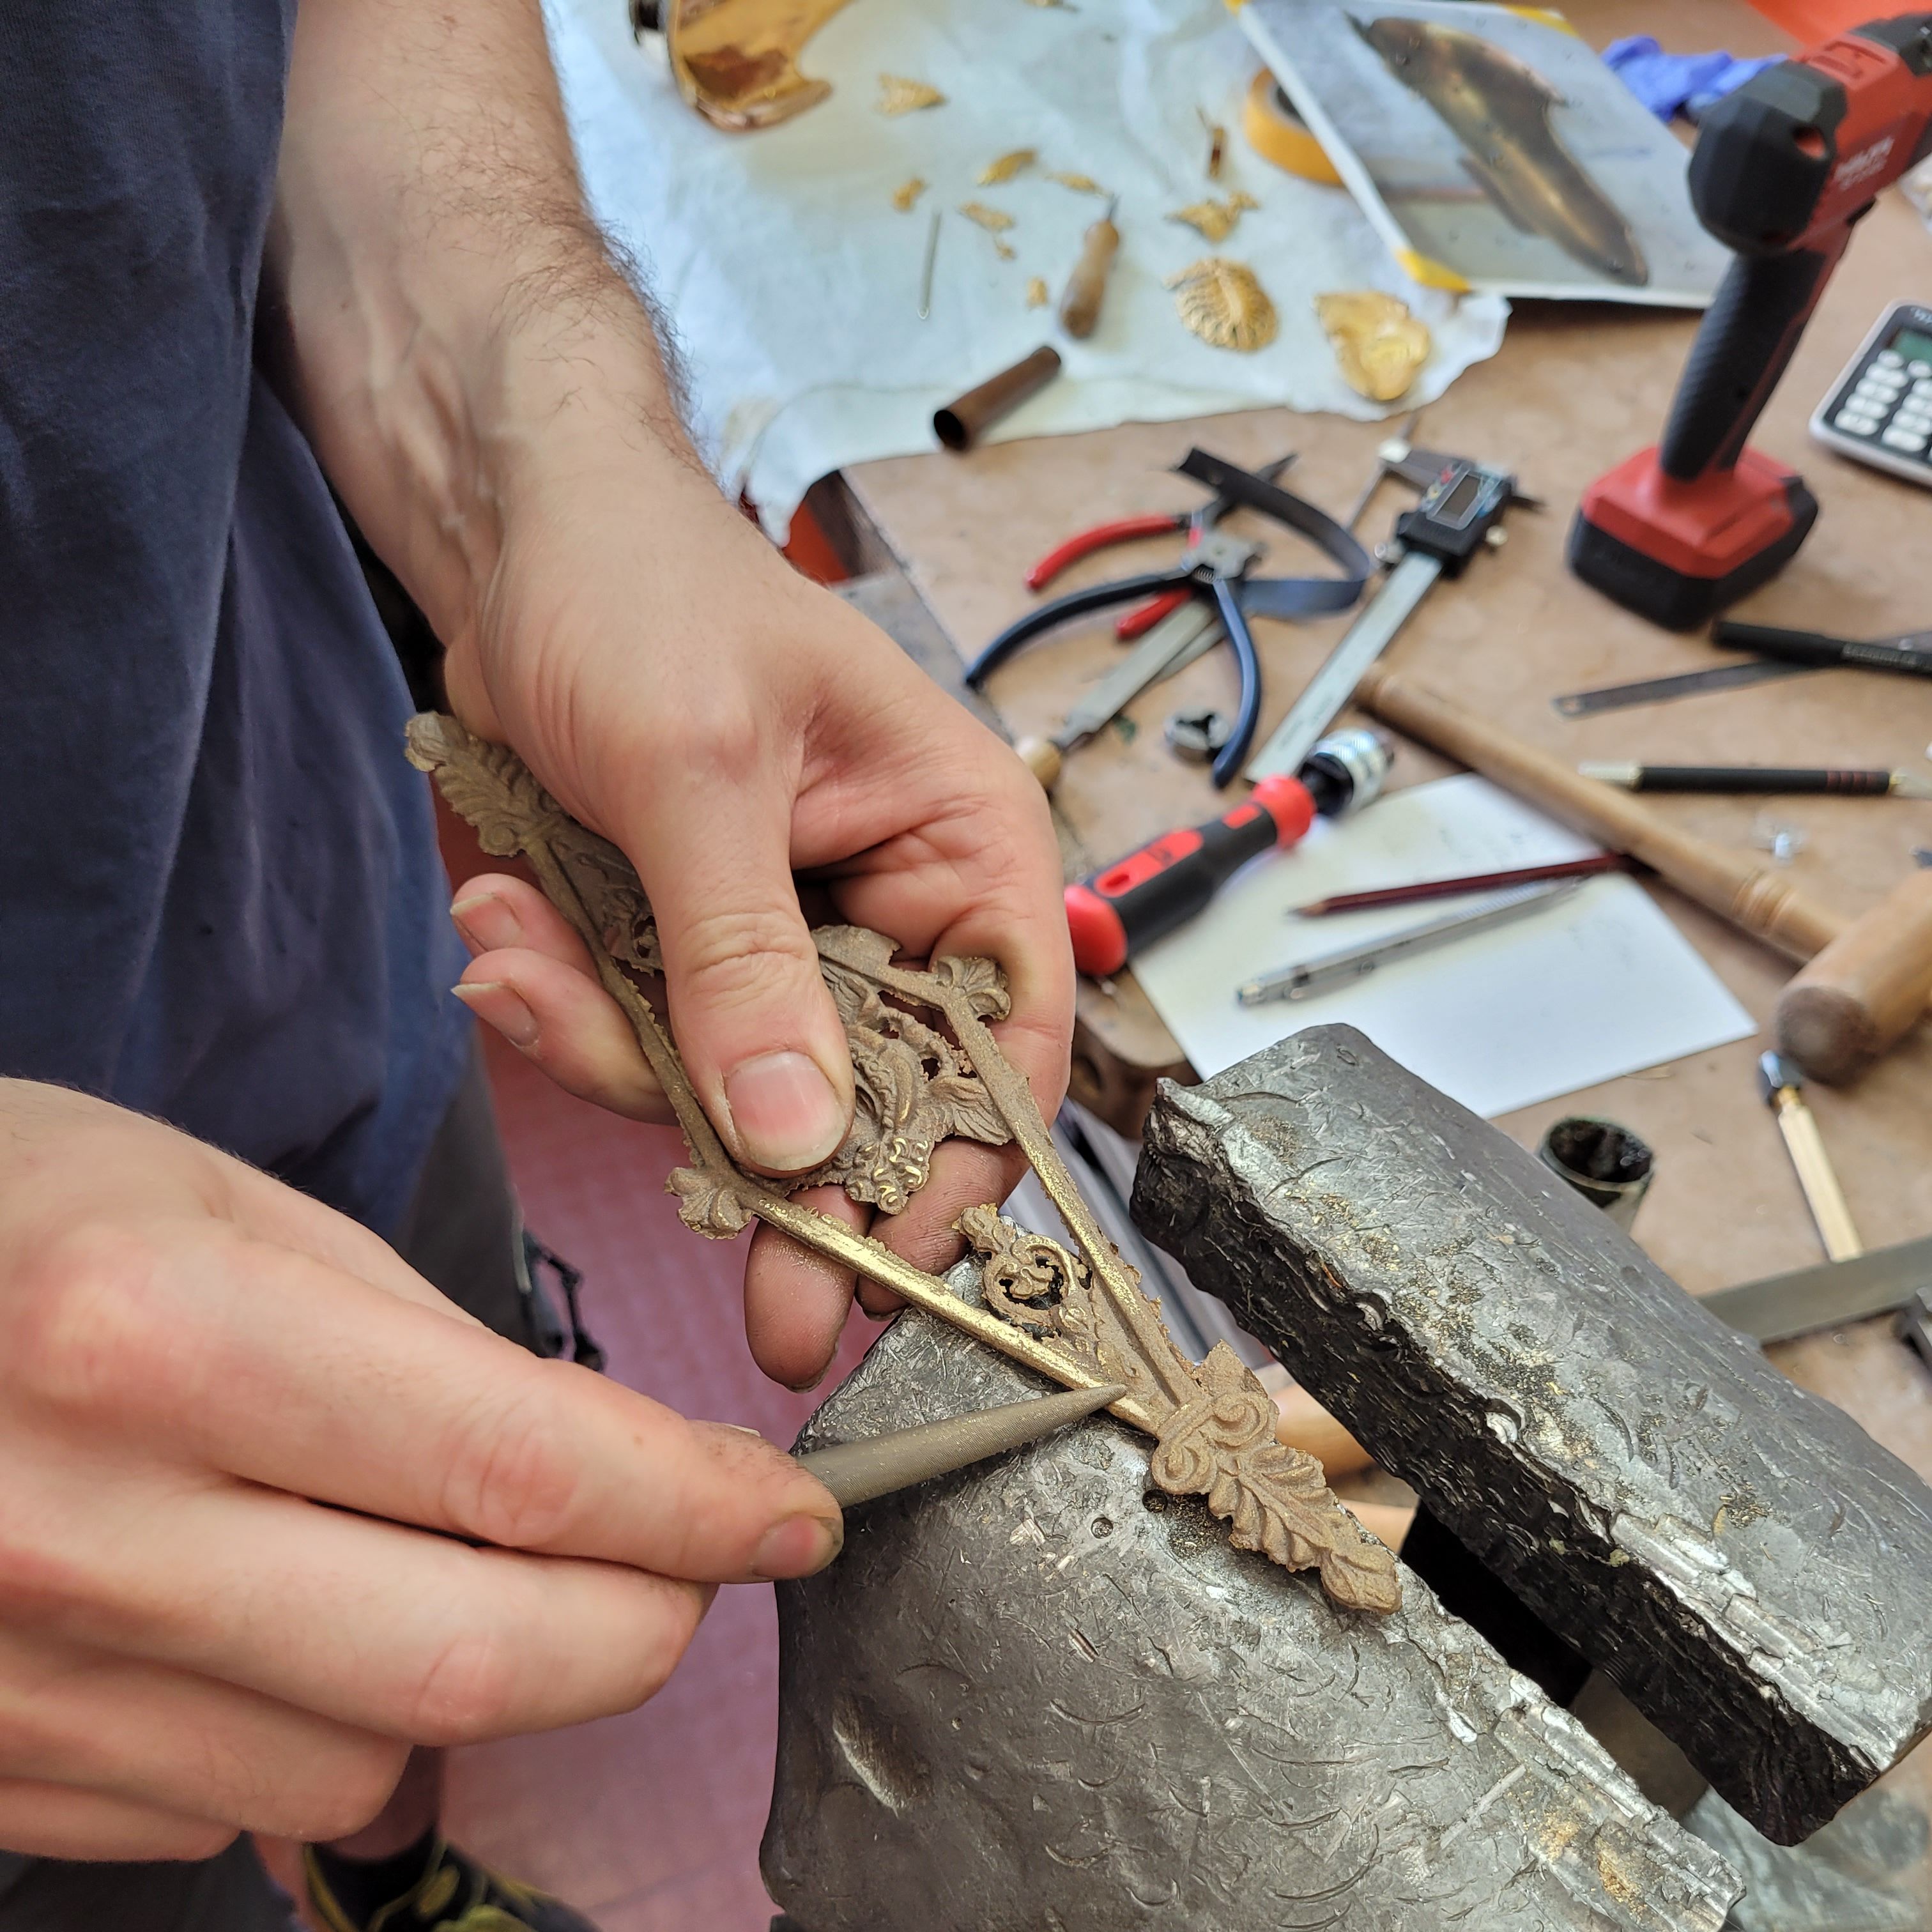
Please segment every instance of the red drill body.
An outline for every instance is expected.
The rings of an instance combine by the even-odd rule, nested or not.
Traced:
[[[1610,471],[1585,492],[1570,538],[1569,560],[1578,575],[1630,608],[1670,628],[1691,628],[1774,574],[1803,542],[1817,515],[1817,503],[1797,472],[1746,446],[1746,439],[1786,367],[1855,224],[1880,192],[1932,150],[1932,13],[1874,22],[1760,74],[1707,115],[1689,170],[1692,200],[1705,226],[1737,254],[1694,344],[1662,440]]]

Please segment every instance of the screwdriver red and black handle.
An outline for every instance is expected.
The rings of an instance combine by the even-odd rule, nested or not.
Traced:
[[[1208,904],[1222,884],[1250,860],[1274,847],[1291,847],[1304,837],[1317,815],[1334,816],[1370,800],[1379,788],[1388,756],[1384,746],[1371,746],[1372,734],[1353,731],[1320,743],[1298,775],[1279,774],[1262,779],[1246,800],[1200,825],[1168,832],[1065,890],[1064,899],[1076,966],[1083,973],[1100,978],[1118,971],[1142,948],[1192,918]]]

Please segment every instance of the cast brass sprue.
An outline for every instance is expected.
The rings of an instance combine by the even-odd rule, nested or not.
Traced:
[[[602,983],[624,1011],[682,1128],[692,1162],[668,1178],[686,1224],[705,1236],[728,1238],[759,1219],[1066,1388],[1124,1387],[1110,1412],[1156,1438],[1149,1474],[1170,1494],[1204,1494],[1240,1548],[1261,1550],[1288,1569],[1317,1568],[1330,1599],[1346,1608],[1388,1612],[1400,1602],[1394,1558],[1336,1502],[1316,1458],[1276,1442],[1274,1406],[1260,1384],[1223,1343],[1199,1366],[1188,1360],[1071,1182],[1024,1078],[1003,1058],[986,1024],[1010,1009],[1003,974],[990,959],[940,957],[921,970],[893,964],[894,942],[866,928],[832,926],[814,932],[822,971],[848,1034],[857,1096],[854,1127],[830,1162],[785,1183],[745,1173],[734,1164],[693,1090],[668,1030],[638,981],[663,971],[655,924],[636,872],[620,850],[571,819],[511,750],[478,739],[450,718],[426,713],[411,722],[408,754],[475,828],[486,853],[527,857],[547,895],[587,944]],[[789,1197],[803,1189],[836,1183],[854,1200],[896,1214],[927,1178],[934,1149],[951,1136],[1021,1147],[1081,1252],[1018,1228],[989,1204],[969,1209],[956,1226],[982,1262],[979,1304],[844,1223]],[[922,1011],[941,1018],[951,1037],[918,1016]]]

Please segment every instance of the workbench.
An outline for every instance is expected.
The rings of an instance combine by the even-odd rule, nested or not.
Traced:
[[[1551,708],[1556,693],[1701,667],[1716,660],[1702,638],[1666,634],[1616,607],[1568,573],[1562,545],[1579,492],[1594,476],[1658,435],[1696,320],[1685,313],[1601,304],[1520,303],[1499,355],[1469,370],[1423,418],[1418,441],[1512,469],[1548,507],[1510,514],[1506,546],[1428,597],[1392,646],[1387,662],[1566,758],[1918,767],[1932,738],[1932,688],[1898,677],[1839,670],[1571,722]],[[1294,450],[1290,488],[1334,511],[1354,499],[1389,429],[1284,411],[1261,411],[879,461],[846,473],[851,505],[963,658],[1033,603],[1022,574],[1040,553],[1078,527],[1120,514],[1193,505],[1201,492],[1169,469],[1195,443],[1251,467]],[[1804,429],[1809,412],[1888,300],[1932,296],[1932,236],[1895,191],[1864,223],[1753,440],[1804,471],[1822,504],[1817,528],[1790,566],[1733,614],[1862,638],[1932,622],[1932,496],[1813,445]],[[1817,1260],[1819,1243],[1754,1071],[1762,1038],[1715,1050],[1505,1116],[1499,1124],[1527,1144],[1564,1114],[1601,1113],[1633,1127],[1657,1150],[1658,1173],[1636,1231],[1660,1264],[1696,1292]],[[1073,862],[1100,862],[1220,808],[1204,773],[1166,750],[1160,722],[1178,705],[1230,703],[1234,673],[1225,650],[1141,696],[1127,718],[1071,755],[1054,795]],[[1851,1089],[1808,1089],[1865,1243],[1880,1246],[1932,1231],[1932,1026],[1922,1026]],[[1897,800],[1658,796],[1646,802],[1709,840],[1741,847],[1763,813],[1804,831],[1790,876],[1823,904],[1856,914],[1905,874],[1915,845],[1932,844],[1932,806]],[[1157,1075],[1190,1077],[1181,1053],[1127,974],[1106,989],[1083,982],[1074,1091],[1131,1136]],[[1105,619],[1060,630],[994,675],[986,694],[1010,737],[1048,734],[1084,683],[1114,662],[1119,648]],[[1752,1016],[1763,1023],[1792,963],[1655,884],[1658,899]],[[1298,626],[1258,622],[1267,734],[1350,621],[1346,615]],[[1732,0],[1696,0],[1670,11],[1670,45],[1772,52],[1777,30]],[[1170,539],[1106,553],[1071,571],[1054,590],[1163,565],[1175,548]],[[1655,26],[1656,10],[1621,1],[1578,10],[1578,24],[1598,42]],[[1228,524],[1270,544],[1269,571],[1306,568],[1305,545],[1244,515]],[[1450,766],[1402,740],[1390,787],[1438,777]],[[1388,484],[1363,524],[1364,539],[1384,538],[1406,493]]]

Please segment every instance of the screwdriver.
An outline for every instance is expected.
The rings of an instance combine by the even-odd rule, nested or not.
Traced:
[[[1317,743],[1298,773],[1274,775],[1259,782],[1249,798],[1215,819],[1166,833],[1065,890],[1064,899],[1076,966],[1090,976],[1102,976],[1118,970],[1134,953],[1201,912],[1227,879],[1250,859],[1273,848],[1292,846],[1304,836],[1316,816],[1340,817],[1378,795],[1391,758],[1388,741],[1376,731],[1364,728],[1334,734]]]
[[[1107,280],[1121,238],[1112,218],[1118,204],[1118,196],[1110,202],[1107,213],[1085,230],[1082,252],[1070,278],[1058,312],[1062,325],[1070,336],[1084,339],[1092,334],[1097,324]]]
[[[1796,1062],[1784,1054],[1768,1051],[1760,1056],[1758,1070],[1760,1092],[1774,1114],[1826,1254],[1834,1262],[1856,1258],[1864,1247],[1838,1180],[1827,1156],[1814,1115],[1802,1095],[1804,1076]]]

